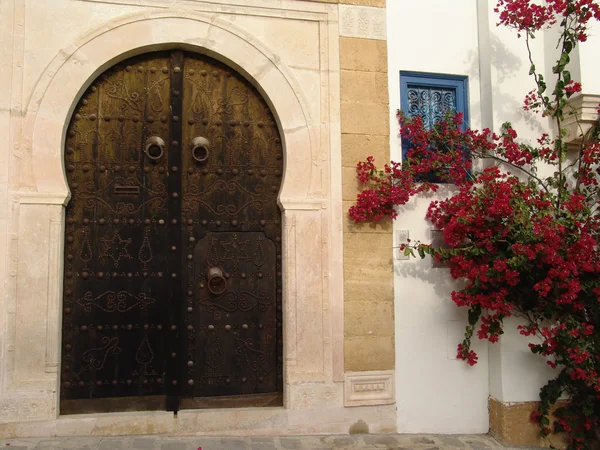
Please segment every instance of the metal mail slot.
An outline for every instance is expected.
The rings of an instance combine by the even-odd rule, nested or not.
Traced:
[[[116,185],[114,189],[114,194],[119,195],[138,195],[140,192],[140,188],[137,186],[126,186]]]

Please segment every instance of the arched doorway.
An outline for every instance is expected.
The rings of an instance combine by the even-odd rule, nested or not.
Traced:
[[[282,391],[281,266],[281,213],[277,205],[283,167],[282,145],[273,115],[255,88],[243,77],[224,64],[203,55],[176,51],[146,54],[121,62],[100,76],[86,91],[76,108],[66,133],[65,166],[72,197],[66,211],[66,229],[62,344],[61,412],[162,408],[178,410],[181,399],[225,397],[234,401]]]

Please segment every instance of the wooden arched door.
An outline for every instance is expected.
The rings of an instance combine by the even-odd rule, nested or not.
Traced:
[[[248,81],[224,64],[202,55],[177,51],[147,54],[124,61],[100,76],[88,89],[77,106],[67,130],[65,166],[72,197],[66,211],[61,392],[62,412],[77,411],[164,407],[166,397],[168,410],[178,410],[180,399],[282,392],[281,215],[277,202],[283,167],[282,145],[275,120],[265,101]]]

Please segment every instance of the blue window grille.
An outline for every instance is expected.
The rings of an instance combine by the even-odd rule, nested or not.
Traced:
[[[446,111],[462,112],[464,118],[462,128],[464,132],[469,123],[468,104],[468,81],[466,76],[435,74],[401,71],[400,78],[401,109],[408,118],[421,117],[424,124],[428,129],[443,118]],[[405,159],[410,143],[403,139],[402,144],[402,158]]]

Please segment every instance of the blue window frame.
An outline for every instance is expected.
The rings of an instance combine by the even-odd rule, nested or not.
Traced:
[[[407,117],[421,116],[423,122],[428,129],[443,117],[445,112],[452,110],[463,113],[464,118],[462,129],[466,129],[469,123],[468,100],[468,80],[466,76],[462,76],[401,71],[400,78],[401,109]],[[403,140],[402,147],[402,158],[405,159],[410,144]]]

